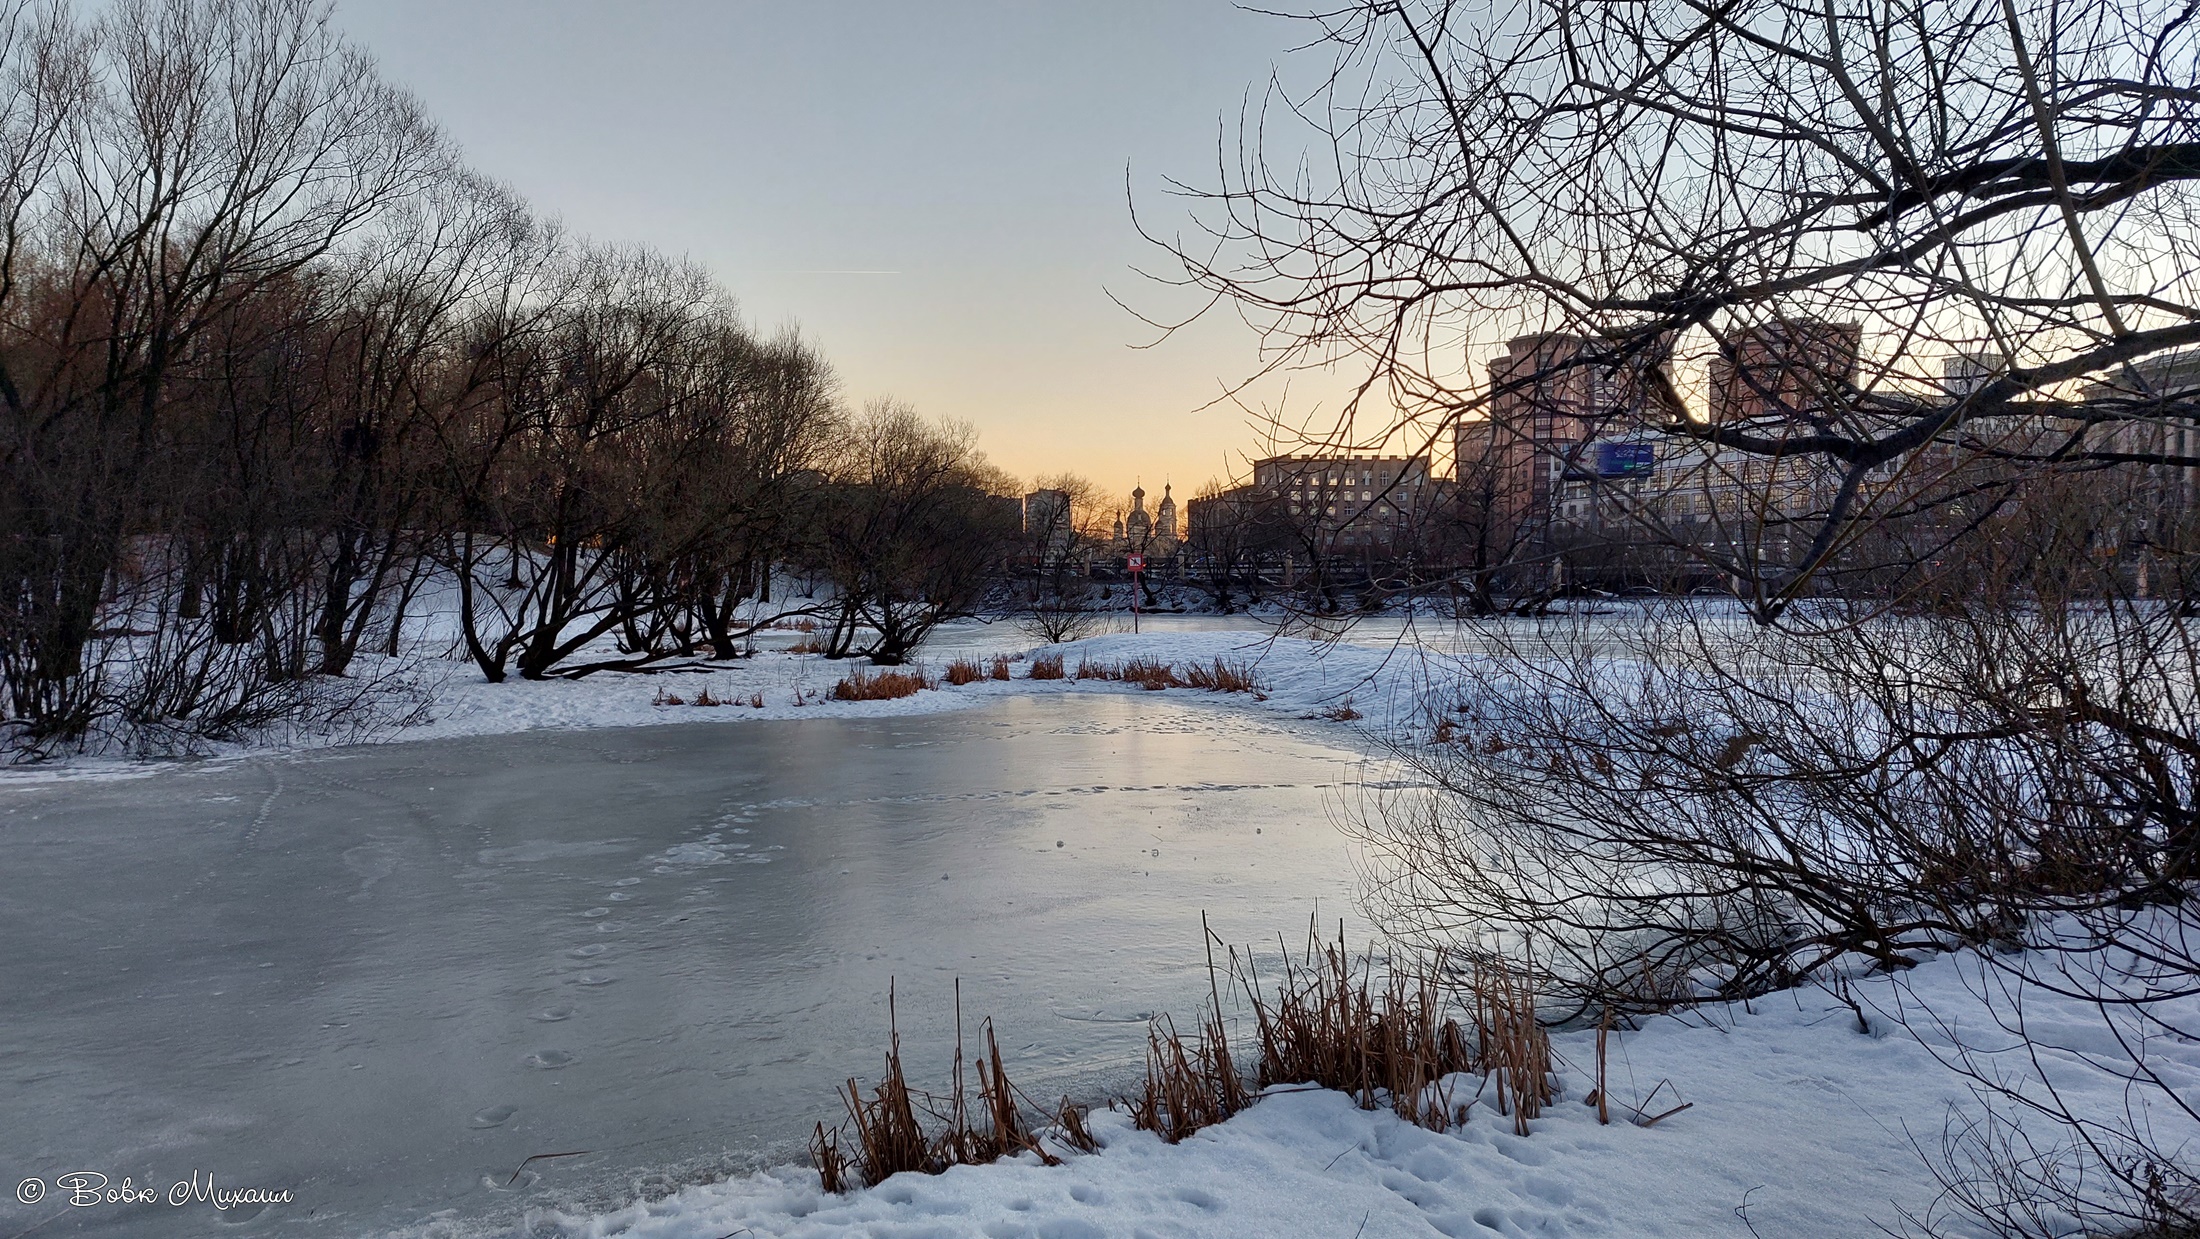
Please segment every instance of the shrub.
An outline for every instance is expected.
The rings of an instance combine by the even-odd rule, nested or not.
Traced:
[[[1065,678],[1064,659],[1058,652],[1033,656],[1028,678],[1035,680],[1060,680]]]

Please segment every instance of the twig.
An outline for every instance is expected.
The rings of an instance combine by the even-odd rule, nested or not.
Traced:
[[[538,1160],[565,1158],[576,1156],[588,1155],[591,1151],[585,1150],[533,1155],[524,1160],[507,1182],[506,1186],[510,1186],[515,1183],[528,1164]]]

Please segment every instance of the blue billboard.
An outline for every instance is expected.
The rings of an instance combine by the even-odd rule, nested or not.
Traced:
[[[1597,476],[1606,479],[1639,476],[1653,471],[1655,464],[1655,452],[1652,444],[1633,442],[1601,442],[1596,444],[1595,463]]]

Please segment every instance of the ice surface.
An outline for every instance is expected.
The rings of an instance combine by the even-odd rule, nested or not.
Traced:
[[[199,1168],[235,1184],[291,1187],[298,1201],[224,1233],[371,1234],[452,1210],[450,1226],[478,1232],[534,1206],[589,1213],[791,1155],[815,1119],[837,1117],[834,1087],[881,1064],[889,977],[897,979],[905,1053],[914,1074],[945,1084],[956,978],[968,1026],[995,1016],[1012,1077],[1037,1096],[1092,1089],[1140,1061],[1144,1012],[1191,1009],[1206,991],[1199,913],[1239,941],[1350,914],[1351,857],[1324,807],[1354,758],[1259,717],[1194,705],[1175,693],[998,698],[983,708],[920,717],[552,732],[351,748],[175,769],[155,778],[0,787],[0,835],[10,866],[0,898],[6,1123],[0,1123],[0,1167],[15,1178],[84,1168],[164,1185]],[[64,1211],[37,1234],[182,1234],[208,1219],[107,1207]],[[0,1235],[43,1222],[52,1211],[0,1204]],[[579,1149],[589,1156],[536,1162],[505,1186],[528,1156]]]

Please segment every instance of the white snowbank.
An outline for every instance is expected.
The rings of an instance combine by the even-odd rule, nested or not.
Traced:
[[[1135,657],[1160,660],[1182,668],[1221,659],[1252,664],[1264,692],[1235,703],[1290,716],[1324,720],[1346,706],[1369,723],[1404,722],[1418,706],[1417,681],[1436,654],[1414,645],[1328,643],[1251,631],[1161,632],[1110,635],[1037,648],[1009,627],[970,625],[928,649],[920,665],[936,676],[956,657],[1011,657],[1011,680],[938,687],[893,701],[845,702],[831,699],[832,686],[868,663],[766,651],[748,659],[711,664],[708,671],[645,675],[599,674],[576,681],[486,683],[468,667],[454,666],[436,694],[429,721],[383,734],[394,741],[536,730],[708,722],[742,722],[806,717],[897,716],[963,709],[1005,696],[1070,692],[1142,692],[1138,687],[1097,680],[1030,681],[1030,654],[1060,653],[1072,674],[1083,660],[1112,663]],[[691,703],[705,693],[721,706],[654,705],[661,692]],[[1194,690],[1168,689],[1185,696],[1214,696]]]
[[[600,673],[576,680],[486,682],[470,662],[416,654],[408,663],[362,656],[356,675],[400,677],[427,706],[418,720],[363,733],[211,747],[216,760],[270,751],[356,742],[386,743],[523,732],[692,723],[741,723],[809,717],[891,717],[964,709],[1007,696],[1071,692],[1138,693],[1145,689],[1101,680],[1030,681],[1030,654],[1060,653],[1073,673],[1080,661],[1118,662],[1136,656],[1185,666],[1222,659],[1253,664],[1265,691],[1257,698],[1238,693],[1233,703],[1287,716],[1364,726],[1406,721],[1415,713],[1417,679],[1436,655],[1423,645],[1399,638],[1396,623],[1357,631],[1357,644],[1274,637],[1245,620],[1215,631],[1213,618],[1184,621],[1149,621],[1153,631],[1102,636],[1053,646],[1036,646],[1009,624],[958,624],[943,628],[918,664],[937,677],[957,657],[1011,657],[1011,681],[983,680],[957,688],[944,684],[896,701],[833,701],[832,686],[869,663],[784,652],[802,638],[797,632],[767,633],[751,658],[700,664],[704,669],[648,674]],[[0,781],[132,777],[159,771],[163,765],[84,756],[30,766],[0,766]],[[1223,696],[1182,688],[1162,690],[1190,700]],[[663,696],[678,696],[684,705],[659,704]],[[720,705],[692,705],[705,694]]]

